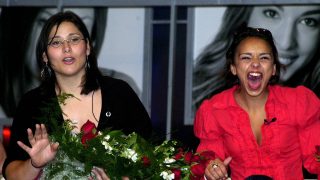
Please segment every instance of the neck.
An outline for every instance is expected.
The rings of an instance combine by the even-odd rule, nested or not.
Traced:
[[[249,112],[251,112],[262,108],[264,109],[268,96],[269,93],[268,90],[264,91],[261,95],[257,96],[251,96],[239,88],[235,93],[234,95],[237,102],[241,107],[245,109]]]
[[[82,78],[67,78],[65,77],[61,78],[57,77],[56,88],[56,93],[59,94],[64,93],[68,93],[76,95],[80,95],[81,94],[82,86],[81,88]]]

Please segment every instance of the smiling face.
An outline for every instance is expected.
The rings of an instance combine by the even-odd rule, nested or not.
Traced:
[[[243,92],[245,92],[250,96],[258,96],[265,92],[267,86],[270,79],[272,75],[275,75],[276,71],[276,67],[274,64],[274,59],[271,48],[268,43],[264,40],[260,38],[254,37],[248,37],[241,41],[239,45],[237,46],[234,58],[234,63],[230,67],[232,74],[237,76],[240,82],[240,86]]]
[[[48,45],[48,57],[44,52],[43,57],[45,62],[49,60],[52,68],[54,71],[57,78],[62,77],[71,77],[77,76],[81,79],[85,73],[85,66],[87,57],[90,53],[90,47],[88,43],[83,39],[83,35],[73,23],[67,22],[62,22],[56,31],[57,25],[52,29],[49,36],[49,40],[52,45]],[[81,40],[77,43],[70,42],[75,38],[80,38]],[[59,47],[55,47],[55,42],[62,42]]]
[[[308,65],[318,50],[320,31],[320,6],[311,6],[258,6],[254,8],[247,26],[265,28],[270,30],[274,37],[279,54],[279,60],[286,67],[286,71],[282,71],[280,78],[283,81],[289,80],[298,70]]]

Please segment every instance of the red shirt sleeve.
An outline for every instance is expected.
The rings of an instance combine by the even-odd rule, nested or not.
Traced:
[[[316,174],[320,174],[320,162],[317,162],[315,158],[316,149],[315,148],[316,145],[320,145],[320,102],[318,97],[310,90],[302,86],[297,87],[296,101],[296,105],[295,118],[299,126],[299,138],[301,146],[301,149],[304,166],[310,173]]]
[[[199,138],[200,139],[200,143],[197,149],[197,153],[206,150],[210,150],[214,152],[217,157],[221,159],[225,159],[225,153],[223,144],[221,128],[219,128],[219,124],[217,120],[218,117],[215,114],[214,108],[210,105],[210,101],[206,100],[200,107],[197,112],[196,115],[194,125],[194,130],[195,136]]]

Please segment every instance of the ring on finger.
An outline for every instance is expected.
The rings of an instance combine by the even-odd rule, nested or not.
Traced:
[[[215,169],[219,167],[219,165],[215,163],[213,163],[212,166],[213,169]]]

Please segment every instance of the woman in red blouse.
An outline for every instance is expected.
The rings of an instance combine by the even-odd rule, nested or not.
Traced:
[[[232,180],[241,180],[254,175],[263,175],[278,180],[303,180],[302,165],[311,173],[320,175],[320,162],[317,162],[315,156],[316,150],[315,146],[320,144],[320,102],[317,96],[310,90],[302,86],[294,88],[282,87],[276,84],[279,78],[280,66],[277,50],[271,33],[265,29],[246,27],[235,33],[233,41],[226,55],[226,79],[231,86],[226,90],[203,102],[196,114],[194,126],[194,132],[200,141],[197,151],[210,150],[214,151],[217,158],[207,165],[204,176],[208,179],[226,179],[229,167]]]

